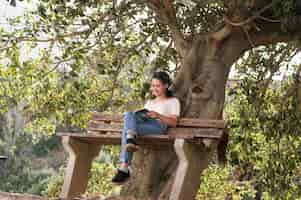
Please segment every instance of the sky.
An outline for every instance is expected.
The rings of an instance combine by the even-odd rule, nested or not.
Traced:
[[[21,2],[17,0],[16,1],[17,6],[16,7],[10,6],[8,1],[6,0],[0,0],[0,26],[3,28],[9,28],[7,20],[14,17],[23,15],[26,10],[28,9],[32,9],[34,8],[34,4],[29,4],[24,1]]]
[[[6,21],[6,17],[7,18],[18,16],[23,14],[26,8],[26,7],[30,8],[29,4],[28,4],[24,2],[17,1],[17,5],[16,7],[10,6],[8,1],[4,0],[0,0],[0,20],[1,22]]]

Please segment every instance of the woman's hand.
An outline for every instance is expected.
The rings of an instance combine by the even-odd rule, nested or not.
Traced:
[[[149,116],[151,118],[159,118],[160,116],[161,115],[157,112],[153,111],[149,111],[148,113],[147,111],[147,116]]]
[[[147,111],[147,116],[149,116],[151,118],[158,119],[162,122],[168,125],[168,126],[175,127],[177,126],[177,116],[168,116],[162,115],[157,112],[153,111],[149,111],[148,113]]]

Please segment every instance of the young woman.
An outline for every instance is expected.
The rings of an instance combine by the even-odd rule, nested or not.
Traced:
[[[119,168],[116,174],[112,179],[112,183],[122,184],[130,178],[129,166],[131,165],[133,154],[139,148],[135,140],[136,137],[140,135],[155,134],[165,134],[168,127],[175,127],[177,124],[177,119],[180,114],[180,103],[178,99],[172,95],[172,92],[168,89],[171,84],[171,80],[169,76],[166,72],[161,71],[159,72],[155,72],[153,76],[151,81],[151,85],[150,89],[152,94],[155,98],[147,101],[142,112],[145,112],[145,117],[141,117],[141,113],[137,112],[126,112],[124,116],[124,127],[122,133],[122,142],[121,163]]]

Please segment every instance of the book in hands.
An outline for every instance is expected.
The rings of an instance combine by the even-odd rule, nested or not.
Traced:
[[[136,111],[135,112],[135,116],[136,116],[138,120],[144,121],[148,119],[150,119],[150,117],[146,114],[150,111],[146,109],[141,109]]]

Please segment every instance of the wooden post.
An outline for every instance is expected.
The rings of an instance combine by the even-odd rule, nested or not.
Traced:
[[[175,151],[178,157],[179,162],[178,167],[173,185],[169,199],[172,200],[189,200],[195,199],[195,197],[199,188],[200,182],[200,174],[208,165],[213,151],[211,150],[217,145],[217,141],[213,141],[210,145],[210,149],[202,145],[190,142],[184,139],[176,139],[174,145]]]
[[[88,177],[92,162],[99,152],[101,146],[96,144],[90,144],[81,142],[69,136],[63,136],[62,141],[64,148],[69,154],[69,158],[65,174],[64,182],[60,198],[65,199],[71,199],[84,193],[85,193],[87,187],[88,181]]]

